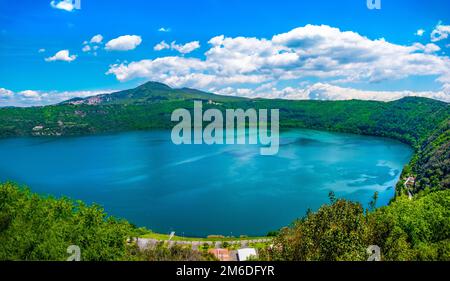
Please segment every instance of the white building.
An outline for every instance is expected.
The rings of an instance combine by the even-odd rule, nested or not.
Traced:
[[[244,249],[240,249],[237,251],[238,261],[246,261],[251,257],[257,257],[257,254],[255,249],[253,248],[242,248]]]

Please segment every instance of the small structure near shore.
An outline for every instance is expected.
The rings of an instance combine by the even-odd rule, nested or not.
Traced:
[[[409,176],[411,177],[408,177],[405,183],[405,186],[408,187],[414,187],[415,185],[415,179],[416,181],[415,177]]]
[[[216,249],[212,249],[208,250],[208,253],[212,254],[218,259],[221,261],[233,261],[232,257],[231,256],[230,252],[228,249],[218,248]]]
[[[411,191],[415,186],[416,177],[409,176],[406,180],[404,184],[405,187],[408,194],[409,201],[413,199],[413,195]]]
[[[237,255],[238,261],[246,261],[253,257],[257,257],[257,253],[255,249],[253,248],[242,248],[244,249],[240,249],[237,251]]]

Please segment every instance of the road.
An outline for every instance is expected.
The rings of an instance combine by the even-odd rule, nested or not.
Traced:
[[[227,244],[232,245],[238,244],[239,246],[244,248],[248,246],[253,243],[267,243],[273,240],[269,238],[265,239],[246,240],[226,241],[181,241],[161,240],[149,238],[137,238],[137,244],[140,249],[144,249],[150,246],[153,246],[160,242],[164,242],[169,244],[170,247],[176,244],[181,245],[191,245],[194,250],[200,247],[205,244],[207,244],[216,248],[221,248],[223,242],[229,243]]]
[[[408,177],[404,184],[405,189],[406,188],[408,195],[409,200],[412,200],[413,198],[413,196],[408,186],[408,185],[410,182],[414,182],[415,179],[412,177]]]

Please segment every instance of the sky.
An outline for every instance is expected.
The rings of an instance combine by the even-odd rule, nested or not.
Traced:
[[[272,98],[334,100],[356,99],[390,101],[407,96],[422,96],[450,102],[450,1],[438,0],[382,0],[380,9],[368,9],[367,0],[270,1],[266,0],[123,0],[0,0],[0,106],[31,106],[52,104],[74,97],[82,97],[132,88],[148,81],[158,81],[177,88],[189,87],[225,95]]]

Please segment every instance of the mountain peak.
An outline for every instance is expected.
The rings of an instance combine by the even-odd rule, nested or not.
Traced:
[[[137,89],[156,90],[172,90],[172,88],[167,85],[166,84],[154,81],[150,81],[148,82],[147,82],[138,87],[137,88]]]

